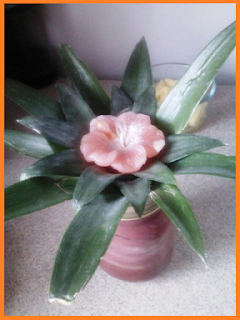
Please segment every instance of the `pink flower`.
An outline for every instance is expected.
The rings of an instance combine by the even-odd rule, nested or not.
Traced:
[[[127,112],[115,117],[110,115],[104,116],[102,115],[97,117],[90,122],[90,132],[82,138],[80,149],[87,162],[93,162],[102,167],[110,166],[121,173],[131,173],[136,172],[146,163],[147,159],[156,156],[163,148],[165,144],[164,133],[151,124],[149,116],[142,114],[137,114],[133,112]]]

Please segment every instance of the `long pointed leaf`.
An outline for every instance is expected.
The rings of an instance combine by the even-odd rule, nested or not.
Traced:
[[[146,178],[146,179],[162,183],[171,184],[172,184],[176,185],[177,183],[171,171],[166,165],[159,161],[156,161],[156,162],[139,171],[133,174],[136,176],[142,178]]]
[[[193,155],[192,155],[185,158],[177,161],[169,165],[170,170],[175,174],[199,174],[219,176],[227,178],[235,179],[236,175],[236,160],[235,156],[228,156],[219,154],[209,153],[198,153]]]
[[[221,141],[217,139],[213,139],[197,135],[185,134],[179,134],[166,137],[166,149],[164,157],[160,160],[166,163],[170,163],[190,155],[195,153],[200,152],[206,151],[214,148],[222,146],[226,146],[226,144]]]
[[[84,288],[94,273],[102,257],[106,251],[109,245],[121,218],[127,208],[128,204],[125,198],[120,198],[113,195],[99,195],[96,199],[82,208],[75,216],[68,228],[63,238],[58,251],[56,259],[51,282],[49,298],[50,302],[57,301],[61,301],[69,304],[76,296],[79,291]]]
[[[68,77],[74,90],[80,93],[80,94],[87,103],[96,114],[110,114],[110,100],[106,93],[99,82],[95,76],[87,67],[75,54],[71,48],[65,44],[60,45],[60,52],[63,63]]]
[[[40,159],[53,153],[55,153],[53,149],[46,139],[40,136],[25,133],[12,130],[5,130],[4,137],[4,142],[6,147],[14,151],[24,155]]]
[[[66,117],[67,121],[78,124],[84,124],[88,125],[89,123],[95,116],[91,109],[84,99],[79,95],[75,94],[73,90],[66,86],[62,84],[58,84],[57,87],[63,111]]]
[[[74,148],[80,145],[81,137],[82,139],[83,134],[87,132],[87,128],[76,125],[70,124],[64,121],[60,121],[41,117],[42,118],[26,117],[17,121],[20,122],[19,123],[39,133],[52,142],[67,148]]]
[[[115,116],[124,111],[128,111],[131,110],[133,103],[131,99],[125,94],[123,90],[122,90],[118,87],[114,85],[112,86],[111,97],[111,114]]]
[[[150,86],[145,90],[135,102],[132,108],[132,111],[136,113],[140,113],[148,115],[151,119],[153,124],[155,121],[155,117],[157,109],[157,103],[155,95],[155,90],[153,86]]]
[[[38,211],[57,204],[72,198],[72,195],[61,188],[55,183],[49,179],[45,178],[33,178],[28,180],[22,181],[10,186],[5,189],[5,220],[9,220]]]
[[[156,189],[152,194],[152,199],[164,212],[174,224],[179,231],[180,231],[187,242],[194,251],[198,254],[201,259],[205,262],[205,256],[204,247],[200,231],[196,220],[188,202],[177,187],[172,185],[162,185],[161,187]]]
[[[25,110],[30,114],[37,117],[42,116],[60,120],[65,120],[64,114],[63,114],[60,103],[49,97],[38,90],[32,88],[25,85],[21,83],[10,79],[6,79],[5,83],[6,87],[6,96],[8,97],[17,104]]]
[[[73,204],[75,212],[79,211],[82,206],[90,202],[112,182],[120,175],[118,174],[113,174],[109,173],[103,169],[96,166],[91,166],[86,168],[80,176],[75,189],[73,199]]]
[[[146,42],[143,37],[136,46],[129,59],[121,84],[121,88],[133,101],[137,100],[140,96],[148,87],[152,85],[152,80],[151,65],[150,61],[149,54]]]
[[[183,76],[177,83],[165,99],[157,113],[157,121],[159,126],[164,132],[169,134],[174,133],[180,133],[185,127],[192,113],[210,86],[216,74],[231,52],[234,49],[236,41],[236,23],[234,22],[222,31],[209,43],[192,64],[185,74]]]
[[[139,217],[141,217],[144,211],[146,203],[146,201],[149,195],[150,191],[150,181],[147,179],[142,178],[138,178],[132,181],[118,181],[118,184],[122,193],[127,199],[131,205],[132,205]]]
[[[79,176],[84,169],[85,169],[87,165],[86,163],[77,152],[77,150],[67,150],[48,156],[39,160],[30,166],[22,172],[20,179],[24,180],[28,179],[32,177],[57,175],[62,176]]]

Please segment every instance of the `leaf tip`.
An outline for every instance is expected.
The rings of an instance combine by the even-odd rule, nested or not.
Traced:
[[[62,59],[64,59],[64,57],[67,58],[65,57],[69,57],[69,55],[73,54],[73,50],[71,46],[65,43],[60,43],[59,48],[59,52]]]
[[[70,305],[71,305],[71,301],[66,300],[58,298],[53,297],[49,295],[48,301],[51,303],[56,303],[54,302],[61,304],[65,306]]]
[[[66,43],[60,43],[59,45],[59,49],[62,50],[67,49],[71,49],[70,45],[69,45]]]
[[[80,210],[82,208],[82,204],[81,206],[80,201],[78,201],[75,199],[73,199],[72,206],[72,207],[74,214],[77,214]]]
[[[222,142],[222,146],[226,146],[229,147],[230,145],[228,143]]]
[[[136,49],[138,47],[147,48],[147,44],[146,40],[144,36],[143,35],[138,43],[137,42]]]
[[[23,172],[22,172],[20,176],[20,181],[23,181],[28,179],[29,177],[27,173]]]
[[[205,267],[208,268],[207,259],[207,254],[206,256],[205,252],[201,253],[198,253],[198,255],[203,263],[204,263]]]

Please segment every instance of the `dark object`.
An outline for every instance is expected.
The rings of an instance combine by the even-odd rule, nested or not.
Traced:
[[[19,5],[5,5],[5,76],[20,81],[26,84],[39,89],[49,84],[55,80],[57,75],[55,62],[51,48],[49,44],[47,33],[44,20],[44,5],[36,4],[25,5],[24,3]]]

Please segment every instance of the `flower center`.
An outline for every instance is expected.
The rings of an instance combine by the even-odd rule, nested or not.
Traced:
[[[98,130],[104,133],[109,139],[113,140],[116,136],[114,132],[112,132],[109,126],[106,122],[102,121],[98,121],[97,124]]]

